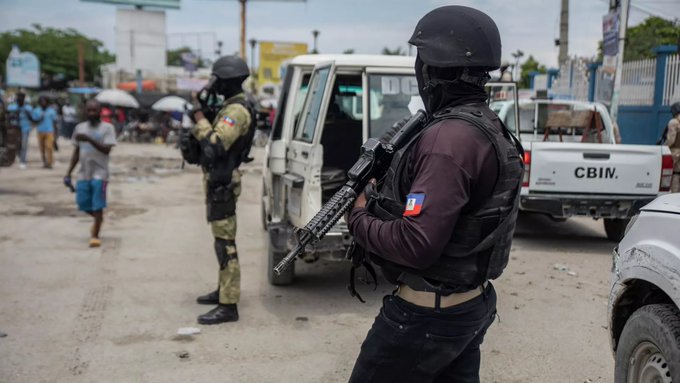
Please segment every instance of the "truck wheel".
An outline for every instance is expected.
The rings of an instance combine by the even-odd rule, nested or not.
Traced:
[[[290,285],[293,281],[295,273],[295,264],[294,262],[284,271],[279,275],[276,274],[273,269],[286,255],[286,251],[280,251],[281,248],[285,250],[285,246],[277,247],[273,242],[278,235],[270,231],[269,235],[270,239],[268,243],[268,266],[267,270],[268,280],[271,285],[278,286]]]
[[[656,382],[663,383],[680,382],[680,311],[673,304],[655,304],[645,306],[635,311],[626,323],[619,340],[615,358],[615,382],[630,383],[651,383]]]
[[[619,242],[623,239],[625,232],[627,226],[631,219],[618,219],[604,218],[604,228],[608,239],[615,242]]]

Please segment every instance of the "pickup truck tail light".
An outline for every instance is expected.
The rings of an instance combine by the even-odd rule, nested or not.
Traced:
[[[670,191],[673,174],[673,160],[671,155],[662,155],[662,164],[660,186],[660,192],[666,192]]]
[[[522,186],[523,187],[528,187],[529,185],[530,176],[531,162],[531,152],[529,151],[525,151],[524,154],[523,161],[525,166],[525,170],[523,175]]]

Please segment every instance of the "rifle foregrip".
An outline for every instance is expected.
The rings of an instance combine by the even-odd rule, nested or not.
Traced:
[[[274,268],[274,272],[279,275],[293,263],[296,257],[304,251],[307,245],[315,243],[322,239],[325,235],[339,220],[348,209],[352,207],[358,194],[349,186],[345,185],[337,192],[333,196],[304,228],[297,231],[298,239],[298,243],[295,248],[282,259]]]
[[[357,197],[357,193],[350,187],[346,185],[339,190],[333,196],[304,228],[303,230],[315,238],[312,240],[315,242],[323,238],[328,231],[332,228],[353,204]]]

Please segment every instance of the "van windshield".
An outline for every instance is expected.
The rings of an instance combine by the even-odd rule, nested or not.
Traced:
[[[372,74],[368,76],[369,90],[369,137],[380,137],[396,122],[412,114],[409,109],[409,105],[414,97],[419,98],[417,82],[414,75],[398,74]]]

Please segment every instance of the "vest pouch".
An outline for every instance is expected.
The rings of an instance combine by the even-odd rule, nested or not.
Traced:
[[[444,249],[443,254],[454,257],[466,255],[485,238],[495,230],[501,219],[501,213],[497,211],[494,213],[481,216],[467,216],[459,220],[452,236],[452,240]]]
[[[209,185],[208,190],[206,203],[207,211],[207,220],[210,222],[225,219],[234,215],[236,210],[236,198],[234,194],[232,185]]]

